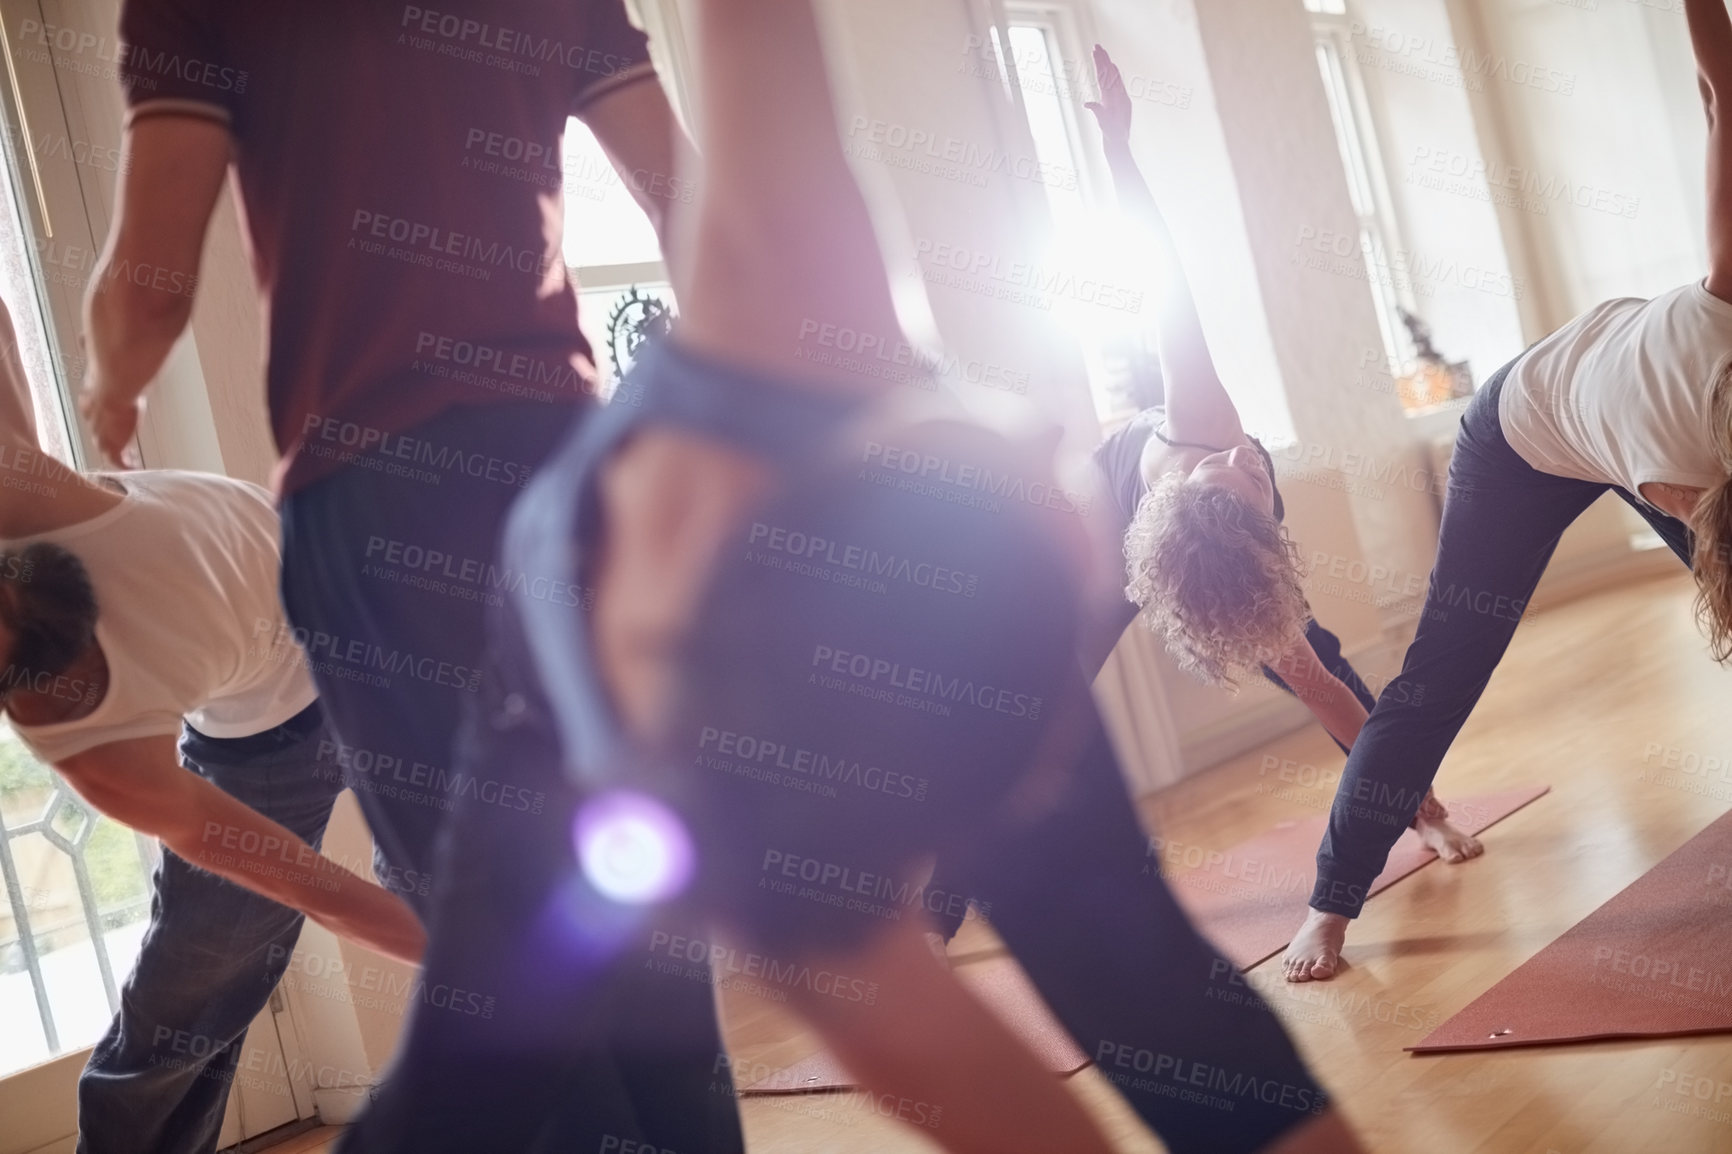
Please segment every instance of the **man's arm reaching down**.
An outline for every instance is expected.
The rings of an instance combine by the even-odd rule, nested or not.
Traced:
[[[340,936],[350,938],[403,961],[419,963],[426,937],[416,916],[400,898],[325,858],[287,828],[261,815],[179,764],[173,737],[153,737],[111,743],[64,760],[55,767],[90,805],[113,819],[154,837],[187,861],[303,913]]]
[[[190,319],[205,236],[230,162],[231,142],[227,127],[214,120],[192,115],[154,115],[134,120],[126,129],[116,218],[86,298],[86,331],[91,358],[80,406],[105,457],[118,466],[137,429],[140,396],[158,372]]]

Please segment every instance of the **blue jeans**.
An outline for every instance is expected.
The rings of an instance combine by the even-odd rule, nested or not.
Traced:
[[[1345,766],[1317,861],[1318,873],[1310,906],[1320,911],[1356,917],[1393,844],[1410,823],[1457,733],[1469,716],[1507,648],[1562,533],[1608,490],[1634,507],[1688,567],[1694,542],[1686,525],[1655,510],[1624,489],[1605,483],[1566,478],[1535,470],[1507,443],[1498,412],[1498,400],[1510,365],[1481,387],[1464,414],[1452,459],[1436,557],[1415,639],[1407,650],[1401,674],[1384,689]]]
[[[78,1084],[80,1154],[202,1154],[215,1149],[244,1034],[269,997],[287,965],[304,919],[299,913],[191,865],[166,849],[154,879],[151,922],[133,969],[122,990],[120,1013],[92,1053]],[[242,739],[214,739],[186,727],[179,747],[183,763],[226,792],[318,847],[341,783],[318,771],[319,749],[329,739],[317,703],[277,728]]]
[[[580,612],[581,592],[569,586],[551,587],[496,560],[499,535],[523,480],[535,473],[585,411],[527,402],[450,410],[390,441],[394,452],[351,455],[340,470],[283,500],[283,600],[340,743],[332,756],[356,794],[377,842],[381,881],[431,878],[431,886],[396,887],[430,925],[430,963],[446,945],[507,951],[493,922],[531,897],[542,897],[556,863],[542,852],[563,810],[558,755],[535,743],[516,743],[484,757],[459,760],[455,750],[460,725],[496,687],[484,671],[484,620],[513,591]],[[743,1149],[727,1071],[713,1071],[721,1049],[708,988],[695,988],[660,1008],[692,1026],[682,1050],[641,1062],[631,1052],[632,1024],[594,1031],[572,1042],[582,1054],[482,1062],[476,1076],[430,1090],[400,1061],[343,1148],[430,1150],[435,1139],[456,1150],[537,1148],[537,1131],[551,1110],[565,1114],[562,1138],[585,1131],[592,1149],[608,1135],[692,1154],[734,1154]],[[446,981],[430,973],[409,1019],[408,1037],[451,1036],[479,1048],[495,1037],[511,993],[501,983]],[[500,850],[485,863],[440,855],[453,814],[468,809],[496,835]],[[441,890],[483,888],[482,898],[456,917],[432,916]],[[394,1147],[404,1095],[414,1135]],[[493,1127],[471,1140],[460,1129],[466,1120],[487,1118]],[[535,1104],[489,1113],[494,1102]]]

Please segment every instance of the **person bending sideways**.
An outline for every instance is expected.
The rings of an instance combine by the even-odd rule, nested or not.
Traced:
[[[167,470],[83,477],[45,454],[38,441],[9,316],[0,305],[0,442],[5,460],[31,472],[30,490],[0,486],[0,696],[13,731],[97,810],[163,842],[149,925],[112,1026],[96,1046],[79,1080],[79,1150],[91,1154],[214,1151],[242,1038],[286,968],[305,914],[338,933],[405,960],[418,960],[424,942],[420,924],[404,901],[316,854],[342,775],[321,753],[330,741],[303,656],[291,642],[276,599],[277,531],[268,493],[256,486],[212,475]],[[192,1034],[209,1042],[195,1057],[168,1058],[161,1039]]]
[[[194,284],[210,215],[232,167],[267,323],[266,392],[275,445],[283,546],[282,597],[296,633],[314,638],[313,675],[371,829],[390,862],[444,884],[434,853],[453,793],[532,801],[495,806],[511,821],[533,822],[533,798],[508,762],[454,775],[451,742],[465,702],[480,694],[485,605],[528,579],[493,564],[504,512],[567,428],[592,409],[597,376],[563,257],[562,156],[568,117],[589,126],[659,230],[691,191],[668,181],[681,136],[638,33],[618,0],[464,0],[392,5],[335,0],[236,5],[216,0],[125,0],[121,14],[127,117],[117,215],[86,306],[93,366],[82,400],[102,451],[117,461],[134,435],[141,396],[191,317],[193,294],[159,291],[157,283]],[[742,1148],[731,1104],[709,1092],[717,1041],[707,990],[684,996],[696,1029],[690,1054],[624,1073],[605,1055],[592,1070],[551,1070],[572,1109],[636,1115],[605,1133],[680,1151]],[[395,790],[365,766],[406,765],[448,790]],[[565,607],[584,604],[589,592],[570,586],[536,589]],[[176,275],[149,279],[124,275],[142,266]],[[679,1084],[679,1106],[662,1106],[659,1095]]]
[[[1304,703],[1346,753],[1377,700],[1341,652],[1339,639],[1309,615],[1295,550],[1282,524],[1284,508],[1268,452],[1242,429],[1235,406],[1219,380],[1168,227],[1130,151],[1131,101],[1110,54],[1097,45],[1093,52],[1101,101],[1086,106],[1096,115],[1121,206],[1153,248],[1154,264],[1167,270],[1158,328],[1165,405],[1146,408],[1097,447],[1092,460],[1128,565],[1125,596],[1086,636],[1080,652],[1085,675],[1097,676],[1126,628],[1138,619],[1161,636],[1181,666],[1211,684],[1230,685],[1235,677],[1254,670]],[[1411,823],[1423,843],[1447,862],[1463,862],[1484,852],[1481,842],[1450,824],[1446,808],[1428,791]],[[937,917],[935,950],[958,933],[964,913],[957,902]],[[939,865],[931,886],[945,894],[966,894],[978,889]]]
[[[1358,1150],[1266,1007],[1225,1010],[1208,985],[1221,960],[1187,923],[1160,879],[1143,873],[1147,848],[1075,660],[1078,584],[1068,570],[1078,551],[1033,509],[991,514],[859,481],[859,455],[828,450],[858,420],[871,420],[887,386],[804,360],[797,335],[808,318],[894,338],[899,327],[879,246],[841,146],[810,0],[708,0],[696,6],[705,173],[681,329],[641,359],[617,401],[571,439],[513,510],[503,555],[512,567],[595,583],[595,612],[586,617],[520,594],[496,618],[489,687],[466,727],[465,758],[533,763],[548,777],[553,816],[532,844],[480,806],[458,813],[449,850],[468,867],[439,897],[427,979],[512,990],[491,1023],[418,1016],[383,1093],[344,1141],[348,1151],[445,1151],[501,1134],[487,1149],[515,1151],[552,1108],[514,1093],[505,1076],[579,1056],[598,1025],[628,1019],[645,1053],[675,1028],[650,1000],[616,998],[619,972],[646,970],[656,907],[686,903],[714,934],[733,937],[784,974],[850,975],[876,993],[870,1001],[834,996],[835,985],[789,979],[786,998],[873,1094],[942,1108],[930,1140],[960,1151],[1105,1151],[1107,1142],[1060,1083],[926,951],[920,919],[846,900],[884,882],[898,893],[942,837],[969,868],[1020,894],[1002,933],[1060,1018],[1173,1151]],[[918,806],[879,794],[834,799],[704,767],[696,754],[711,727],[931,776],[932,790]],[[982,573],[973,599],[910,583],[876,593],[762,562],[749,544],[754,523]],[[941,423],[903,430],[914,448],[1031,471],[1038,466],[977,430]],[[906,708],[900,697],[977,687],[953,708]]]
[[[1723,0],[1686,0],[1685,9],[1709,122],[1707,224],[1711,267],[1706,278],[1649,300],[1622,297],[1592,308],[1500,369],[1478,390],[1463,417],[1451,465],[1437,552],[1424,611],[1397,682],[1415,692],[1385,692],[1349,756],[1321,848],[1310,913],[1284,958],[1288,977],[1299,982],[1334,976],[1348,927],[1412,811],[1412,799],[1424,791],[1501,659],[1562,532],[1608,490],[1634,507],[1693,572],[1698,588],[1696,610],[1716,661],[1732,659],[1732,123],[1732,23]],[[1471,606],[1456,591],[1473,590]]]

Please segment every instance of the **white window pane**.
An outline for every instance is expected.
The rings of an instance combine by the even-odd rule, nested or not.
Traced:
[[[1317,56],[1334,128],[1356,214],[1363,218],[1374,213],[1376,209],[1360,136],[1361,128],[1354,115],[1337,49],[1332,42],[1324,41],[1317,45]]]
[[[1061,96],[1067,90],[1065,78],[1056,70],[1046,29],[1030,25],[1013,25],[1010,30],[1012,53],[1018,69],[1029,126],[1056,230],[1061,233],[1080,231],[1087,216],[1077,176],[1076,152]]]
[[[569,267],[628,264],[660,261],[661,253],[655,231],[592,132],[579,120],[573,117],[567,121],[563,174],[565,208],[564,259]],[[675,175],[643,173],[634,178],[652,188],[664,184]]]
[[[8,728],[0,724],[0,838],[5,838],[16,888],[0,886],[0,1075],[92,1043],[109,1027],[112,1010],[90,927],[96,921],[116,988],[123,982],[139,949],[149,914],[149,881],[138,837],[104,817],[84,837],[84,829],[95,816],[25,750]],[[57,794],[61,799],[51,828],[75,844],[97,906],[87,911],[71,856],[38,832],[19,835],[14,831],[40,820]],[[42,1021],[41,1001],[46,1001],[56,1037],[51,1048]],[[38,990],[28,960],[33,953],[42,980]],[[28,923],[28,942],[21,930]]]
[[[1346,15],[1346,9],[1345,0],[1304,0],[1305,8],[1310,12],[1329,15]]]

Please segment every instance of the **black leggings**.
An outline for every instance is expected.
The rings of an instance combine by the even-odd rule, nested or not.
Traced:
[[[1393,844],[1412,819],[1453,740],[1477,702],[1504,653],[1562,533],[1594,502],[1611,490],[1635,508],[1688,567],[1694,542],[1686,525],[1651,508],[1626,490],[1606,483],[1565,478],[1535,470],[1516,453],[1504,436],[1497,406],[1508,365],[1479,390],[1463,417],[1453,456],[1436,557],[1421,618],[1399,677],[1384,689],[1347,762],[1317,859],[1318,877],[1310,905],[1317,910],[1356,917]]]

